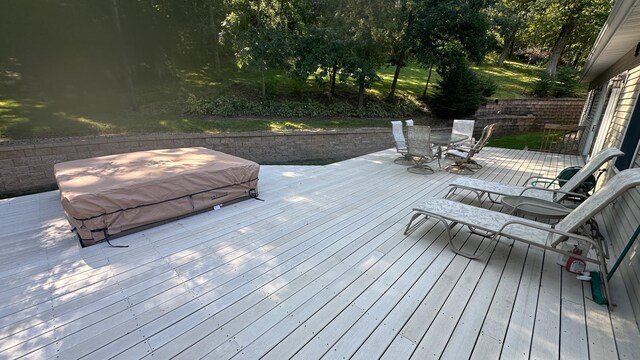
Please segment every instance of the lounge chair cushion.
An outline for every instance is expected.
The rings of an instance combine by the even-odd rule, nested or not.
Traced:
[[[624,155],[618,148],[608,148],[601,151],[597,154],[569,180],[559,189],[562,193],[556,193],[549,191],[530,189],[523,193],[525,186],[508,185],[476,179],[462,178],[456,178],[450,185],[452,189],[452,193],[456,188],[460,188],[477,192],[493,194],[505,196],[514,196],[525,195],[551,201],[559,202],[563,200],[569,195],[565,193],[574,192],[577,187],[601,167],[608,161],[613,158]]]
[[[418,205],[413,210],[415,211],[439,214],[446,214],[445,219],[486,231],[494,233],[498,232],[505,223],[511,221],[517,221],[531,224],[535,226],[551,227],[550,225],[499,212],[492,211],[482,208],[472,206],[451,200],[443,199],[430,199]],[[544,244],[549,236],[549,232],[542,230],[524,226],[517,224],[509,226],[502,231],[503,234],[511,238],[524,239],[531,241],[537,241]]]
[[[505,196],[517,196],[524,195],[538,198],[550,201],[553,201],[553,192],[528,188],[523,194],[525,187],[494,182],[461,176],[454,179],[450,184],[451,187],[482,191],[483,192]]]

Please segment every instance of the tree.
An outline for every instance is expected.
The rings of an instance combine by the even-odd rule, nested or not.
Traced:
[[[294,79],[305,80],[312,75],[319,84],[323,84],[328,75],[330,84],[330,94],[335,96],[335,87],[339,77],[339,72],[345,67],[345,63],[349,50],[352,46],[353,41],[347,27],[345,17],[341,15],[344,11],[343,0],[310,0],[298,2],[298,23],[292,35],[292,63],[291,74]],[[341,80],[346,82],[346,76]]]
[[[439,117],[444,118],[455,118],[464,117],[474,113],[482,102],[484,89],[482,82],[468,66],[467,66],[461,44],[454,42],[447,44],[441,52],[441,64],[438,69],[442,80],[436,86],[436,90],[434,95],[430,102],[430,110]]]
[[[134,111],[138,111],[139,107],[135,93],[135,90],[133,82],[129,65],[128,60],[127,52],[125,46],[123,45],[124,39],[121,28],[120,11],[117,0],[112,0],[112,7],[114,22],[114,26],[116,30],[117,35],[120,39],[121,48],[119,52],[121,55],[121,60],[123,71],[125,75],[126,82],[129,93],[132,108]]]
[[[531,15],[527,24],[520,37],[520,42],[527,47],[547,49],[550,53],[546,70],[549,75],[555,74],[557,67],[565,58],[564,63],[573,63],[578,66],[581,59],[584,60],[588,51],[592,45],[610,9],[611,4],[610,0],[579,0],[571,1],[537,0],[532,6]]]
[[[474,0],[450,0],[446,1],[434,0],[426,0],[415,4],[413,22],[409,30],[413,53],[420,64],[429,69],[432,65],[441,66],[445,61],[449,61],[452,54],[449,49],[453,43],[458,50],[455,53],[477,63],[483,59],[489,48],[490,39],[488,33],[490,22],[485,8],[490,2]]]
[[[380,79],[376,70],[385,63],[385,55],[389,53],[389,40],[388,33],[389,9],[396,5],[394,0],[352,0],[345,3],[344,10],[340,15],[345,19],[346,30],[349,37],[349,42],[344,62],[342,77],[352,78],[358,87],[358,107],[361,108],[364,104],[364,92],[374,82]]]
[[[344,82],[351,80],[358,86],[358,106],[363,107],[365,90],[374,82],[378,80],[377,69],[383,64],[388,51],[387,28],[389,19],[386,11],[390,6],[394,6],[395,1],[387,0],[368,1],[364,0],[314,0],[296,2],[297,24],[291,38],[292,74],[294,78],[305,79],[312,74],[319,83],[328,75],[330,83],[330,93],[335,95],[335,85],[337,81]]]
[[[497,63],[499,66],[503,66],[505,61],[512,53],[517,34],[526,22],[526,20],[530,13],[531,5],[537,0],[503,0],[498,2],[491,8],[490,15],[495,25],[495,31],[502,40],[502,48]]]
[[[212,38],[211,45],[213,52],[214,67],[218,73],[221,69],[221,62],[220,58],[221,48],[220,44],[221,42],[220,35],[221,29],[221,24],[226,14],[224,0],[209,0],[207,5],[208,5],[209,24]]]
[[[411,46],[411,41],[409,34],[413,20],[412,3],[407,1],[400,1],[394,8],[395,15],[390,23],[393,29],[391,30],[392,50],[389,63],[395,67],[395,71],[390,90],[386,100],[393,101],[401,69],[406,66],[406,58]]]
[[[255,1],[245,0],[239,0],[232,5],[232,10],[227,17],[226,22],[228,27],[228,31],[231,36],[236,59],[241,66],[248,66],[260,72],[262,98],[266,98],[266,89],[265,72],[270,69],[288,68],[287,60],[289,55],[288,26],[287,16],[290,2],[278,0]]]
[[[570,2],[570,5],[566,7],[566,13],[564,22],[561,27],[557,38],[551,50],[551,53],[547,64],[546,71],[551,76],[555,75],[558,64],[561,56],[569,39],[577,25],[581,13],[586,5],[586,1],[577,0]]]

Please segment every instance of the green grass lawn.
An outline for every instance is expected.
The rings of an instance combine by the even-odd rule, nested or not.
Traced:
[[[531,133],[526,133],[497,137],[489,140],[488,146],[503,148],[523,150],[521,149],[527,148],[531,150],[539,150],[545,140],[545,136],[543,132],[529,132]],[[558,133],[556,134],[552,133],[546,136],[552,137],[551,142],[561,141],[562,133]]]
[[[248,70],[228,69],[221,80],[206,67],[200,69],[178,71],[175,81],[143,86],[137,84],[136,95],[141,109],[134,112],[126,93],[88,92],[81,95],[69,92],[45,93],[38,91],[26,91],[7,85],[0,76],[0,139],[19,139],[116,134],[167,132],[207,132],[211,133],[266,130],[305,129],[324,129],[350,127],[388,126],[388,119],[273,119],[209,118],[183,114],[183,103],[189,95],[213,98],[220,95],[248,97],[259,100],[260,94],[259,74]],[[541,69],[537,67],[508,61],[506,68],[499,68],[492,65],[492,60],[488,59],[487,63],[476,68],[481,73],[497,82],[499,86],[494,98],[523,98]],[[282,99],[336,101],[328,96],[328,84],[319,85],[314,80],[300,81],[293,80],[284,72],[272,71],[267,74],[267,88],[270,96]],[[426,82],[427,70],[413,64],[402,69],[396,94],[416,99],[421,96]],[[367,91],[368,95],[382,99],[388,94],[394,71],[393,67],[380,68],[381,81],[377,82]],[[356,86],[349,84],[337,84],[337,100],[354,101],[357,94]],[[435,70],[431,77],[429,93],[439,78]]]

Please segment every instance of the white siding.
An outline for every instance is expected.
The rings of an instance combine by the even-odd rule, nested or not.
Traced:
[[[626,196],[603,211],[603,223],[612,246],[612,261],[616,259],[640,223],[640,190],[634,189],[629,192],[630,196]],[[635,104],[640,88],[640,65],[629,71],[627,83],[620,96],[614,116],[607,131],[605,146],[613,146],[620,147],[624,138]],[[638,258],[640,254],[640,241],[636,241],[634,245],[627,255],[614,276],[622,276],[630,298],[635,315],[636,324],[640,323],[640,262]],[[613,169],[613,161],[607,177],[611,178],[617,171]],[[640,162],[636,156],[634,167],[640,167]]]

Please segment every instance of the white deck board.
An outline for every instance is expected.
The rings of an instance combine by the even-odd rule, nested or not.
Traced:
[[[115,239],[114,243],[131,245],[127,248],[111,248],[105,243],[82,249],[63,217],[57,191],[0,200],[0,354],[0,358],[172,358],[332,358],[451,358],[550,358],[635,359],[640,356],[639,335],[622,283],[613,278],[612,285],[618,307],[610,309],[592,302],[588,283],[582,284],[555,264],[556,254],[503,241],[491,247],[496,249],[473,262],[450,251],[442,226],[429,221],[407,237],[403,233],[413,206],[426,197],[442,197],[448,190],[448,184],[456,175],[441,171],[428,175],[413,175],[394,163],[395,151],[388,150],[325,166],[262,166],[260,177],[260,197],[266,201],[249,200]],[[517,150],[487,148],[477,156],[484,166],[472,177],[520,185],[531,175],[554,176],[561,168],[582,163],[579,157]],[[483,239],[458,227],[452,232],[468,251],[477,248]],[[478,205],[472,193],[459,192],[455,199]],[[499,211],[501,206],[485,202],[480,205]]]

